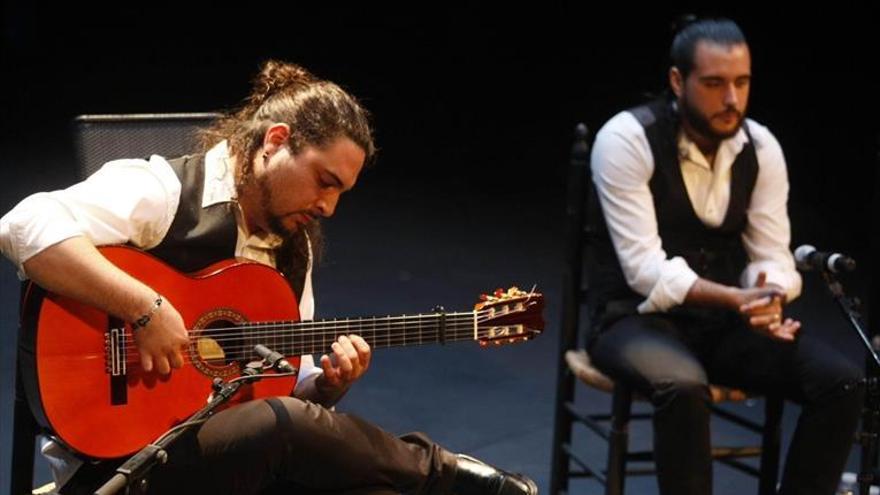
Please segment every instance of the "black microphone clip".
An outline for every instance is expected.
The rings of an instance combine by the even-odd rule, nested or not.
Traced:
[[[296,373],[299,371],[287,361],[282,354],[272,350],[261,344],[257,344],[254,348],[255,352],[265,361],[268,366],[282,373]]]

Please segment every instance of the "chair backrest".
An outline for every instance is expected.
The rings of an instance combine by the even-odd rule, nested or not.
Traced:
[[[157,154],[168,157],[180,156],[194,151],[198,144],[198,131],[216,121],[220,114],[216,113],[160,113],[154,114],[82,115],[74,118],[74,127],[79,179],[85,179],[108,161],[121,158],[146,158],[152,154]]]
[[[876,339],[880,338],[880,262],[874,261],[871,265],[869,301],[868,302],[868,327],[875,340],[875,348],[877,347],[876,343]],[[875,186],[873,190],[873,227],[871,230],[871,253],[876,253],[880,252],[880,135],[878,135],[876,155],[875,180]]]
[[[77,174],[80,179],[85,179],[108,161],[120,158],[145,158],[155,153],[172,158],[196,151],[198,144],[198,130],[208,126],[221,116],[217,113],[166,113],[162,114],[89,115],[76,116],[73,123],[78,167]],[[4,480],[0,489],[8,487],[11,495],[30,494],[33,481],[34,437],[41,431],[33,417],[24,395],[18,364],[15,365],[16,386],[13,410],[12,433],[11,475],[8,486]]]
[[[586,342],[578,342],[579,336],[584,337],[590,332],[580,332],[594,323],[589,318],[589,310],[585,314],[583,305],[587,302],[590,291],[589,265],[596,227],[595,215],[598,213],[594,188],[591,181],[589,132],[585,124],[578,124],[575,129],[575,137],[571,151],[567,186],[566,227],[566,268],[563,272],[562,316],[561,327],[562,336],[561,347],[565,350],[583,346]]]
[[[562,305],[559,352],[557,362],[557,381],[550,491],[551,495],[556,495],[567,490],[568,466],[569,460],[563,446],[570,442],[572,422],[565,405],[573,400],[575,381],[565,362],[565,352],[578,346],[583,311],[582,304],[589,290],[585,283],[585,250],[593,233],[591,228],[584,222],[588,217],[588,206],[591,202],[590,157],[589,133],[585,124],[578,124],[575,129],[575,137],[570,156],[566,208],[566,239],[565,266],[563,270]]]

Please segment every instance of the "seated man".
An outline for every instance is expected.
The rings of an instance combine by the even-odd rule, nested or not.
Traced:
[[[587,347],[596,365],[614,379],[628,384],[654,405],[654,447],[660,492],[668,495],[707,494],[712,492],[709,423],[710,382],[762,393],[779,393],[803,406],[784,471],[781,494],[832,494],[851,448],[862,402],[859,367],[802,329],[799,322],[783,316],[784,305],[799,295],[802,283],[789,250],[790,230],[786,208],[788,189],[786,167],[780,145],[767,128],[745,117],[750,90],[751,68],[749,46],[737,25],[729,20],[703,20],[688,25],[676,35],[671,48],[672,65],[667,76],[672,94],[616,115],[598,131],[592,153],[592,173],[602,211],[595,270],[598,329]]]
[[[363,166],[376,152],[366,112],[355,99],[332,82],[320,80],[299,66],[272,61],[265,64],[244,107],[220,120],[207,134],[205,151],[171,161],[155,155],[148,160],[112,161],[87,180],[63,190],[29,196],[0,220],[0,250],[28,277],[45,289],[90,305],[133,324],[135,342],[144,371],[167,375],[184,363],[181,351],[189,337],[173,301],[111,264],[94,246],[125,243],[144,249],[181,270],[191,271],[237,255],[279,268],[301,295],[300,312],[303,319],[312,319],[311,265],[320,245],[316,219],[332,215],[341,194],[353,187]],[[471,495],[484,494],[537,495],[535,484],[526,477],[503,472],[471,458],[446,451],[420,433],[397,438],[367,422],[329,409],[370,366],[371,347],[358,335],[346,335],[332,344],[333,359],[324,354],[318,367],[304,356],[299,380],[291,396],[250,401],[221,411],[169,449],[169,462],[151,472],[149,493],[223,493],[382,492]],[[51,455],[63,493],[90,493],[111,475],[117,462],[83,463],[60,445],[50,444],[42,449]]]

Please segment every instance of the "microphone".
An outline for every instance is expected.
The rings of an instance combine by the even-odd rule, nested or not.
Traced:
[[[284,357],[283,355],[261,344],[257,344],[254,348],[255,352],[272,368],[284,373],[296,373],[297,369],[292,366]]]
[[[805,271],[818,270],[826,270],[833,273],[850,272],[856,270],[856,264],[855,260],[848,256],[838,253],[830,253],[818,251],[814,246],[805,244],[798,247],[794,252],[794,256],[798,269]]]

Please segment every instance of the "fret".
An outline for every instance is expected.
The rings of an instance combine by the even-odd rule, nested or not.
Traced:
[[[290,335],[291,337],[291,346],[287,349],[286,354],[292,356],[299,353],[298,351],[304,348],[302,340],[303,332],[303,325],[297,325],[291,329]]]
[[[321,353],[318,350],[316,339],[317,339],[317,334],[315,331],[311,331],[313,332],[310,332],[310,345],[309,347],[312,352],[313,353],[317,352]]]
[[[253,323],[249,322],[245,322],[242,326],[246,329],[242,334],[242,340],[243,346],[240,352],[239,359],[243,361],[249,361],[254,347],[257,344],[253,328],[252,329]]]

